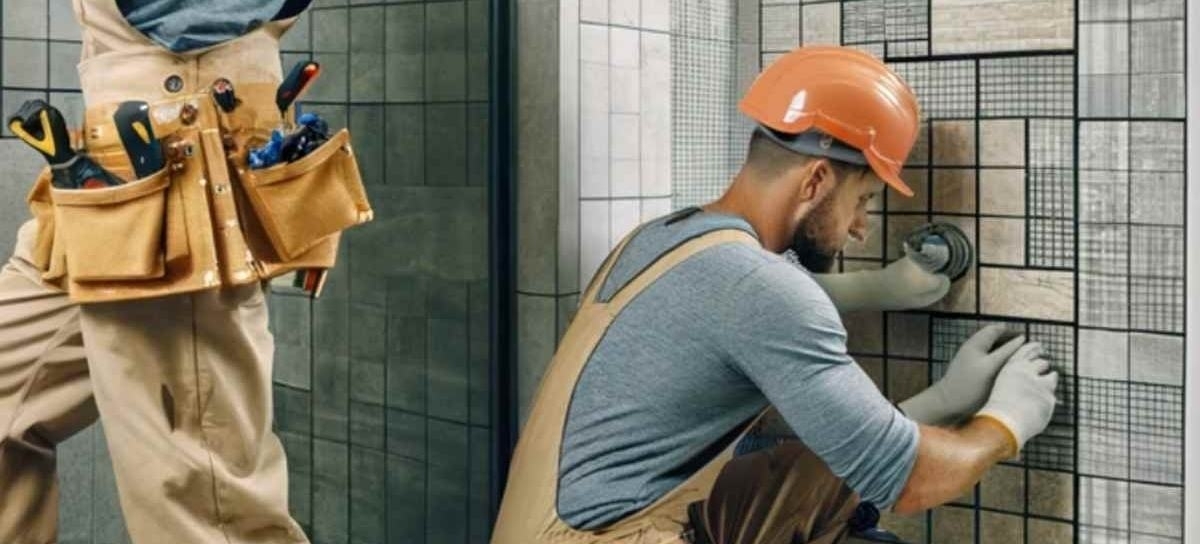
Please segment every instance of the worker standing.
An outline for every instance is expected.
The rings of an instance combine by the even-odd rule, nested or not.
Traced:
[[[307,538],[288,512],[286,463],[281,443],[272,431],[272,339],[262,283],[293,270],[319,271],[333,266],[340,230],[371,217],[344,131],[299,161],[251,171],[246,156],[286,121],[277,97],[282,78],[278,41],[310,0],[73,0],[74,11],[82,30],[82,58],[78,67],[86,111],[81,138],[87,157],[126,182],[98,189],[52,187],[48,168],[28,196],[35,218],[20,228],[13,256],[0,274],[0,543],[41,544],[57,541],[57,489],[54,446],[99,418],[103,422],[125,522],[136,543],[307,543]],[[134,156],[166,161],[161,170],[141,178]],[[316,195],[319,190],[321,206],[300,206],[303,216],[293,215],[274,198],[311,203]],[[131,133],[119,122],[119,110],[143,114]],[[127,133],[141,138],[144,149],[130,148]],[[130,100],[146,103],[128,111]]]
[[[640,226],[611,253],[582,296],[580,307],[542,381],[518,443],[493,539],[496,544],[559,543],[830,543],[842,541],[865,513],[888,508],[900,513],[918,512],[959,497],[994,464],[1017,454],[1027,440],[1043,430],[1052,416],[1057,379],[1036,342],[1004,338],[1001,327],[984,328],[962,346],[940,382],[894,407],[846,353],[846,334],[836,310],[871,306],[858,292],[927,303],[945,293],[950,280],[916,272],[908,258],[875,273],[822,278],[849,237],[865,235],[867,203],[887,186],[908,197],[913,193],[898,175],[918,133],[918,105],[910,88],[878,59],[847,47],[804,47],[783,56],[759,75],[740,106],[757,124],[744,165],[723,197],[707,206],[683,210]],[[794,437],[757,448],[744,448],[746,432],[759,432],[767,410],[780,414]]]

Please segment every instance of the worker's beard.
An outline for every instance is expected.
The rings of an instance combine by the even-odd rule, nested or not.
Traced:
[[[829,242],[834,239],[833,234],[834,221],[833,198],[827,196],[814,207],[800,223],[795,231],[790,249],[794,252],[798,263],[812,273],[822,274],[831,272],[837,256],[841,249],[839,244]]]

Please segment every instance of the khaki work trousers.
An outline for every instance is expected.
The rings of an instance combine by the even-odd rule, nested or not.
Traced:
[[[273,350],[263,290],[259,284],[144,300],[84,305],[71,304],[65,293],[44,286],[28,257],[35,228],[32,221],[23,226],[12,258],[0,273],[0,542],[7,544],[46,544],[56,541],[58,497],[54,446],[101,417],[112,460],[122,509],[131,538],[135,543],[281,543],[308,542],[288,511],[286,467],[282,445],[272,431],[271,369]]]

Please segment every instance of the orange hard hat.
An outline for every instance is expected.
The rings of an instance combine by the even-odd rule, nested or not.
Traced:
[[[900,177],[901,169],[918,135],[919,108],[915,95],[907,84],[881,61],[868,53],[848,47],[828,46],[805,46],[783,55],[760,74],[740,103],[740,110],[758,123],[763,132],[786,147],[805,154],[824,156],[869,167],[882,180],[905,196],[913,196],[913,191]]]

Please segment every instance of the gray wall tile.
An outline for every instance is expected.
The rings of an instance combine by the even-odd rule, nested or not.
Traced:
[[[37,39],[46,38],[48,33],[48,7],[47,0],[10,0],[0,5],[0,19],[3,23],[3,37],[33,38]]]
[[[307,297],[275,293],[270,296],[269,308],[271,329],[275,340],[274,373],[273,379],[277,382],[303,389],[311,389],[312,335],[311,300]]]
[[[428,414],[465,423],[469,417],[468,398],[468,368],[466,322],[462,319],[447,319],[437,318],[429,320],[429,347],[427,372],[428,398],[437,400],[428,404]]]
[[[386,415],[387,433],[386,448],[389,454],[399,455],[411,460],[425,461],[426,457],[426,434],[427,418],[421,415],[389,408]]]
[[[120,507],[112,464],[103,432],[93,433],[94,440],[93,447],[96,454],[93,473],[93,488],[94,498],[92,514],[93,534],[94,541],[117,544],[126,544],[130,542]]]
[[[387,529],[390,542],[398,543],[420,541],[415,535],[425,535],[426,489],[426,467],[424,463],[394,455],[388,455],[386,476],[388,503]]]
[[[425,4],[386,6],[385,54],[386,72],[386,96],[389,101],[419,101],[424,98],[425,80],[425,65],[427,61],[424,51],[425,33],[424,14]]]
[[[74,542],[87,543],[92,542],[92,518],[95,495],[93,491],[94,483],[92,479],[93,465],[97,460],[93,435],[99,432],[99,426],[93,425],[60,444],[56,448],[59,487],[59,540],[64,543]]]
[[[386,110],[385,138],[387,142],[385,166],[387,173],[385,183],[395,185],[425,185],[425,105],[387,105]]]
[[[385,416],[385,408],[380,404],[351,401],[350,406],[350,444],[357,447],[369,448],[378,451],[384,451],[386,437]]]
[[[468,462],[468,430],[467,426],[430,419],[429,424],[429,458],[426,518],[426,533],[428,542],[463,542],[467,539],[469,469]]]
[[[315,543],[330,544],[344,544],[349,542],[349,447],[345,444],[316,438],[313,447],[313,531],[311,537]]]
[[[426,3],[426,89],[425,100],[463,100],[466,96],[466,3],[461,1]]]
[[[351,477],[350,496],[350,521],[351,543],[376,544],[384,541],[388,514],[387,505],[386,454],[382,451],[352,446],[350,454]]]
[[[292,516],[304,529],[308,535],[312,533],[312,492],[313,458],[312,437],[306,432],[302,433],[280,432],[278,434],[284,448],[288,467],[288,488],[289,508]]]
[[[310,11],[312,23],[312,43],[313,51],[319,53],[343,53],[349,50],[349,9],[322,9]]]
[[[49,38],[57,40],[81,40],[81,30],[75,18],[72,6],[72,0],[50,0],[49,5]]]
[[[466,107],[462,104],[437,104],[426,106],[425,133],[425,163],[426,185],[457,186],[466,185]]]
[[[26,87],[43,88],[47,86],[48,80],[48,51],[47,42],[7,39],[3,39],[3,67],[4,85],[12,87]]]

